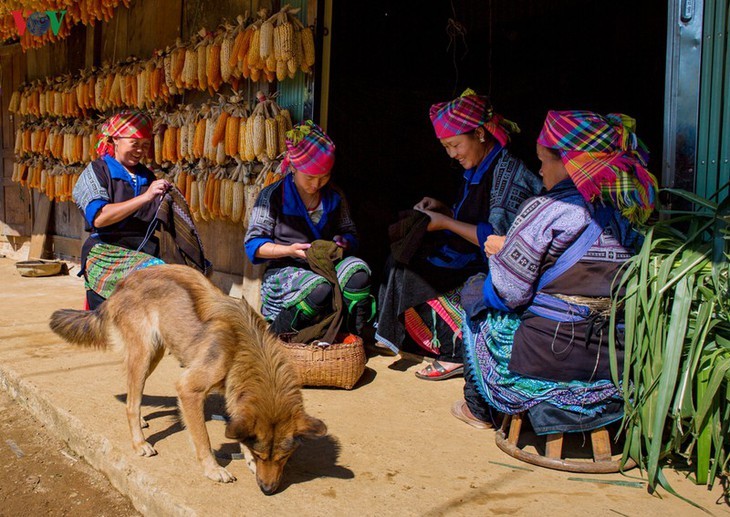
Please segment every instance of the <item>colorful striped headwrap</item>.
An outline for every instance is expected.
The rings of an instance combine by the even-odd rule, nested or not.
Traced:
[[[441,139],[466,133],[482,126],[504,147],[509,141],[511,133],[519,133],[520,130],[516,123],[504,119],[501,115],[494,113],[491,105],[487,97],[478,95],[472,89],[466,89],[461,96],[451,101],[432,105],[429,113],[437,138]]]
[[[148,115],[138,111],[126,110],[112,116],[102,125],[96,147],[97,154],[99,158],[108,155],[114,157],[114,148],[113,144],[109,142],[109,137],[146,138],[152,138],[152,121]]]
[[[646,168],[649,157],[648,149],[635,134],[635,120],[627,115],[614,113],[604,116],[588,111],[549,111],[537,143],[558,151],[569,175],[585,199],[593,203],[598,197],[605,203],[610,203],[633,223],[643,223],[648,219],[654,209],[658,181]]]
[[[310,175],[323,175],[329,173],[334,164],[335,154],[335,146],[331,139],[324,133],[322,129],[310,119],[300,124],[295,125],[293,129],[286,132],[286,140],[287,152],[281,164],[281,171],[286,172],[290,164],[298,171]]]

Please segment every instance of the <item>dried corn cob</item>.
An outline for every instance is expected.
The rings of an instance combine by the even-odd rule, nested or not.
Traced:
[[[229,117],[229,113],[222,111],[219,116],[216,122],[212,140],[212,145],[217,146],[224,139],[225,135],[226,124]]]
[[[258,114],[253,117],[254,122],[253,129],[253,136],[254,152],[261,162],[261,158],[264,156],[266,149],[266,135],[265,120],[263,114]]]
[[[206,73],[207,77],[207,83],[210,89],[212,87],[213,91],[217,91],[220,87],[222,79],[221,78],[221,44],[216,42],[209,44],[208,46],[206,59],[207,59]]]
[[[284,14],[284,22],[280,26],[281,59],[287,61],[292,58],[293,54],[294,36],[294,30],[293,25],[289,22],[288,17]]]
[[[192,154],[194,158],[201,158],[204,154],[204,146],[206,131],[206,119],[202,118],[196,123],[193,144],[193,149]]]
[[[266,60],[273,52],[273,40],[274,26],[271,20],[266,20],[261,26],[259,30],[259,55],[262,60]]]
[[[309,27],[305,27],[301,30],[302,52],[303,50],[302,66],[305,66],[310,69],[315,63],[315,50],[313,33]]]
[[[197,79],[198,83],[197,86],[199,90],[204,90],[208,87],[207,76],[207,51],[208,45],[202,41],[197,48]]]
[[[192,49],[186,49],[184,64],[182,75],[182,83],[185,88],[196,88],[198,84],[197,78],[198,76],[198,54],[196,50]]]
[[[222,82],[229,82],[232,74],[232,67],[230,63],[230,58],[232,51],[234,40],[230,37],[225,37],[221,43],[220,54],[220,71]]]
[[[236,116],[232,116],[228,118],[226,126],[225,143],[225,151],[228,156],[234,156],[238,154],[239,135],[240,123],[240,118]]]
[[[265,130],[266,152],[267,157],[271,160],[275,159],[277,155],[278,144],[277,127],[277,123],[274,118],[270,118],[265,120]]]
[[[248,64],[251,69],[261,69],[262,65],[260,53],[260,30],[254,26],[254,27],[249,46],[248,54]]]

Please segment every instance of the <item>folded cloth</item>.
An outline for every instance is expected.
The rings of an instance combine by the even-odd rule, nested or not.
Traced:
[[[431,219],[425,214],[416,210],[408,210],[400,213],[398,221],[389,226],[388,233],[392,255],[397,262],[408,265],[419,248],[423,239],[427,232],[427,227]]]

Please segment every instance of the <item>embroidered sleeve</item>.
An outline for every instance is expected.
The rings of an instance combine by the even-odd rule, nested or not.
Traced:
[[[542,188],[542,181],[526,167],[522,161],[512,156],[505,150],[495,166],[493,183],[490,195],[490,207],[489,222],[493,228],[493,233],[500,235],[506,235],[509,228],[520,210],[521,205],[528,199],[539,194]]]
[[[505,244],[501,251],[490,258],[489,271],[494,290],[507,306],[513,309],[528,303],[534,295],[537,282],[541,274],[548,254],[556,260],[589,223],[591,217],[583,205],[571,203],[569,199],[561,200],[551,198],[547,196],[540,196],[531,199],[525,204],[509,230]]]
[[[103,175],[97,172],[91,162],[82,172],[73,190],[73,196],[77,205],[81,211],[89,225],[93,227],[94,219],[102,207],[110,202],[107,180]]]
[[[263,189],[259,195],[250,214],[249,225],[245,237],[245,252],[253,264],[259,264],[266,261],[256,257],[257,250],[264,244],[268,242],[273,242],[274,229],[276,222],[272,204],[272,193],[276,190],[277,183]]]

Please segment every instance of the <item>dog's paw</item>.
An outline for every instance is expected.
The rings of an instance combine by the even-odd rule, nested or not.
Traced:
[[[206,469],[205,474],[208,478],[214,481],[224,483],[228,483],[236,481],[236,477],[231,474],[224,468],[220,466],[213,467],[215,468]]]
[[[152,456],[157,455],[157,452],[152,445],[147,442],[143,442],[143,443],[134,447],[135,450],[138,455],[148,457]]]

